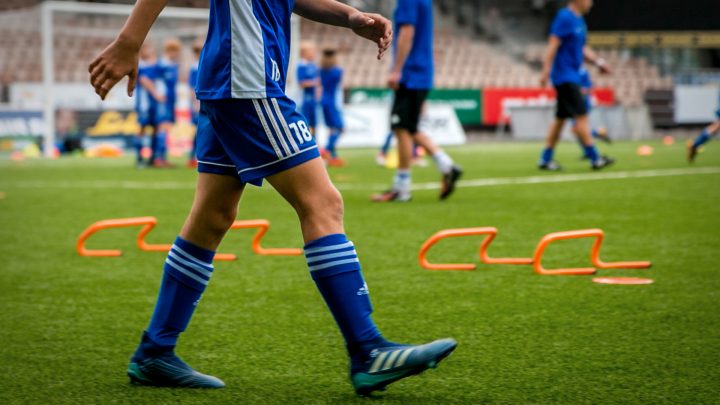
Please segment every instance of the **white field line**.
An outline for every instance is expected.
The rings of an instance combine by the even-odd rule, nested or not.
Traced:
[[[702,168],[684,168],[630,171],[576,174],[564,174],[522,177],[507,177],[465,180],[458,183],[459,187],[466,188],[512,185],[543,184],[573,182],[663,177],[700,175],[707,174],[720,174],[720,167],[704,167]],[[196,187],[194,182],[153,182],[131,181],[109,181],[103,180],[89,181],[85,180],[69,181],[53,181],[31,180],[29,181],[0,181],[0,188],[39,189],[49,188],[72,189],[127,189],[150,190],[192,190]],[[352,183],[336,183],[337,188],[341,190],[353,190],[376,191],[384,188],[388,184]],[[413,185],[413,190],[435,190],[440,188],[440,183],[418,183]],[[266,187],[262,189],[270,189]]]

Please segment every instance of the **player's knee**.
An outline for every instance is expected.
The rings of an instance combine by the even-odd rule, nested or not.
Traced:
[[[344,205],[342,197],[337,189],[332,187],[323,192],[309,194],[296,208],[299,214],[302,218],[321,220],[341,221],[344,214]]]
[[[218,235],[224,235],[236,219],[237,215],[237,206],[218,206],[206,211],[202,217],[205,218],[205,225],[210,233]]]

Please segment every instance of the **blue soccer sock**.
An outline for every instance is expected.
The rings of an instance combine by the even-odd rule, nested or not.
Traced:
[[[179,336],[187,327],[194,311],[208,283],[213,271],[212,262],[215,252],[203,248],[186,241],[178,236],[169,253],[165,262],[163,278],[155,309],[141,346],[135,354],[135,358],[144,358],[154,348],[167,348],[172,349],[176,344]]]
[[[337,156],[336,145],[340,137],[340,131],[336,129],[332,129],[330,134],[329,137],[326,149],[330,154],[332,158],[336,158]]]
[[[348,240],[344,234],[332,234],[315,240],[307,244],[304,249],[306,258],[312,278],[330,310],[345,340],[347,348],[351,358],[355,359],[364,355],[374,348],[387,343],[382,337],[371,317],[372,309],[367,286],[363,278],[359,261],[353,244]]]
[[[697,148],[708,142],[710,139],[710,135],[706,128],[695,140],[693,144],[693,148]]]
[[[552,148],[547,147],[542,151],[540,159],[540,164],[542,165],[550,163],[553,159],[554,153],[554,149]]]
[[[590,161],[592,163],[596,162],[600,157],[599,153],[597,149],[594,144],[592,144],[588,146],[584,146],[584,151],[585,155]]]
[[[391,130],[386,137],[385,141],[382,146],[380,151],[382,155],[386,155],[389,151],[394,135],[394,134]]]

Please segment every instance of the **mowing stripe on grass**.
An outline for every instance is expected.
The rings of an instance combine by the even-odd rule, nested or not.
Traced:
[[[711,174],[720,174],[720,167],[704,167],[702,168],[681,168],[593,173],[546,175],[522,177],[509,177],[463,180],[458,183],[458,187],[464,188],[512,185],[539,184],[608,180],[696,175]],[[16,181],[0,182],[0,187],[5,188],[37,189],[48,188],[87,189],[128,189],[151,190],[192,190],[196,187],[194,182],[153,182],[131,181],[108,181],[104,180],[90,181],[83,180],[73,181],[50,181],[32,180],[30,181]],[[386,184],[356,183],[335,183],[336,187],[341,190],[377,191],[388,185]],[[412,186],[413,190],[436,190],[440,188],[440,182],[432,182],[430,183],[417,183]],[[268,190],[271,188],[263,188],[260,190]]]

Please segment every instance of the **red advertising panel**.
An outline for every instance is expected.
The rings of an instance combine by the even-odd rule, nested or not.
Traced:
[[[556,97],[554,89],[545,88],[487,88],[483,90],[483,125],[496,125],[502,123],[507,123],[509,119],[509,107],[514,106],[553,105]],[[593,105],[612,105],[615,101],[613,89],[608,88],[597,88],[592,90]]]

